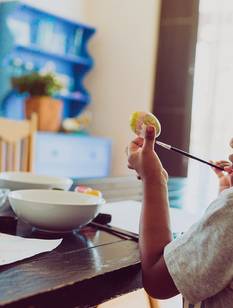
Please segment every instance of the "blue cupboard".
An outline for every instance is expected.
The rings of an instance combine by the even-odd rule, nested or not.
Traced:
[[[88,50],[88,42],[95,33],[96,29],[88,25],[72,21],[33,7],[19,1],[0,2],[0,110],[1,116],[17,119],[24,119],[24,101],[25,97],[11,90],[10,80],[11,76],[18,76],[33,71],[54,71],[66,86],[57,96],[64,104],[62,118],[78,116],[91,102],[91,95],[83,83],[85,77],[93,67],[94,62]],[[59,133],[54,134],[38,132],[36,147],[37,151],[35,166],[36,172],[77,177],[101,177],[109,175],[111,160],[111,141],[105,138],[74,135]],[[61,168],[60,154],[59,146],[63,148],[67,147],[70,154],[69,159]],[[77,159],[84,161],[88,156],[88,164],[82,163],[77,167]],[[49,143],[54,145],[54,149],[48,150]],[[53,162],[48,163],[49,157],[53,158]],[[70,146],[72,140],[73,154]],[[57,161],[57,167],[53,164]]]

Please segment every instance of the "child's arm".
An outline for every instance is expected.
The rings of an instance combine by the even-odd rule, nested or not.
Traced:
[[[143,180],[144,194],[140,225],[139,240],[139,245],[141,257],[143,278],[143,283],[145,288],[150,295],[156,298],[169,298],[179,293],[173,282],[166,265],[163,256],[164,247],[172,240],[172,234],[170,228],[168,205],[167,178],[167,174],[154,150],[155,132],[153,127],[147,128],[145,140],[141,138],[136,138],[131,144],[129,148],[129,168],[135,169],[139,177]]]
[[[155,298],[164,299],[172,297],[179,293],[169,273],[163,257],[164,248],[168,243],[172,241],[172,234],[170,228],[170,222],[168,208],[167,185],[162,180],[161,182],[157,179],[143,180],[144,194],[140,225],[140,231],[139,244],[142,263],[143,283],[145,288],[150,295]]]
[[[233,270],[233,247],[232,243],[233,227],[233,190],[227,190],[220,195],[209,207],[202,219],[191,227],[181,238],[171,242],[171,233],[169,227],[169,221],[166,180],[167,182],[167,175],[153,149],[154,143],[154,132],[149,130],[144,141],[140,138],[135,139],[131,144],[129,148],[129,163],[128,167],[135,170],[143,182],[144,192],[144,196],[140,227],[140,239],[139,243],[141,255],[143,279],[143,284],[147,291],[152,297],[161,298],[168,298],[180,292],[189,302],[194,304],[206,299],[217,303],[215,307],[219,307],[223,297],[229,295],[227,286],[231,283]]]

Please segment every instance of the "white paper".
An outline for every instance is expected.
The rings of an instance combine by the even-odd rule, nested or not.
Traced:
[[[112,218],[110,225],[124,229],[135,233],[139,233],[139,224],[141,208],[141,202],[130,200],[108,203],[102,207],[101,212],[108,214],[111,214]],[[186,211],[184,209],[170,208],[171,230],[177,233],[186,231],[191,225],[197,221],[198,217],[197,217]]]
[[[62,242],[62,239],[50,240],[36,239],[26,238],[0,233],[0,265],[4,265],[8,264],[31,257],[37,254],[53,250]]]
[[[128,201],[124,201],[114,202],[108,203],[101,208],[101,212],[103,213],[110,214],[112,217],[110,224],[112,226],[118,227],[135,233],[139,233],[139,221],[141,209],[141,203],[136,201],[130,200],[126,200]]]

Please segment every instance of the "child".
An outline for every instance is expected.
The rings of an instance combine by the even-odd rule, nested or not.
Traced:
[[[139,243],[144,288],[153,298],[166,299],[181,293],[184,299],[184,307],[227,308],[233,308],[233,186],[233,167],[227,163],[224,173],[215,169],[220,181],[220,196],[210,204],[202,219],[191,227],[182,237],[172,241],[172,233],[170,227],[168,193],[167,184],[168,176],[154,150],[155,138],[155,130],[154,126],[147,126],[145,139],[138,137],[131,142],[128,148],[128,167],[136,171],[143,184],[143,203],[140,222]],[[221,161],[216,163],[223,166],[225,161]],[[229,158],[233,163],[233,154]],[[230,146],[233,147],[233,139]]]

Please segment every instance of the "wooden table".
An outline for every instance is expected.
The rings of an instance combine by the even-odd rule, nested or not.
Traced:
[[[138,247],[138,243],[132,240],[122,239],[115,235],[97,229],[89,226],[85,228],[80,232],[75,232],[64,236],[63,242],[58,248],[51,252],[38,255],[23,261],[2,267],[0,267],[0,307],[52,307],[56,308],[83,307],[93,307],[112,298],[125,294],[138,289],[142,287],[140,263]],[[140,182],[124,178],[110,179],[96,182],[97,188],[102,190],[107,201],[117,201],[122,200],[119,196],[124,196],[123,200],[127,199],[133,200],[140,200],[141,192]],[[117,217],[124,218],[125,222],[129,221],[133,224],[138,224],[139,214],[139,210],[132,206],[123,204],[120,207],[118,203],[119,214],[114,213],[114,218],[116,225],[119,223]],[[40,233],[34,231],[28,226],[20,222],[17,228],[17,235],[29,237],[48,238],[53,236]],[[177,227],[184,228],[183,222],[190,219],[182,214],[180,215],[180,210],[174,209],[172,215],[178,223],[173,230],[180,231]],[[91,182],[91,186],[95,188],[94,183]]]
[[[0,307],[92,307],[107,300],[132,291],[142,287],[138,246],[137,242],[120,238],[107,232],[98,230],[93,227],[86,227],[80,232],[76,232],[65,235],[62,243],[58,248],[51,252],[42,254],[20,262],[5,266],[0,268]],[[54,236],[44,234],[34,231],[23,223],[19,223],[17,230],[17,235],[42,238],[54,238]]]

